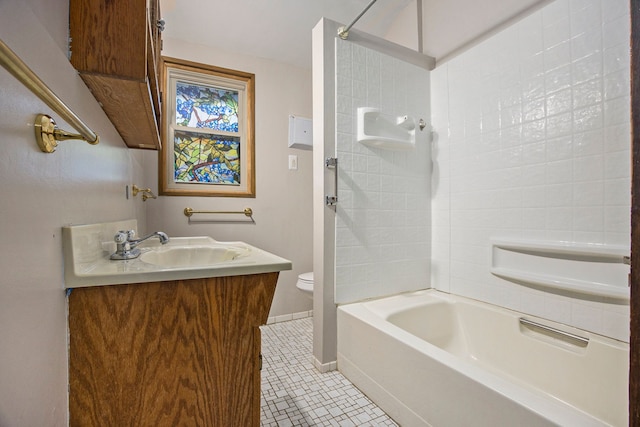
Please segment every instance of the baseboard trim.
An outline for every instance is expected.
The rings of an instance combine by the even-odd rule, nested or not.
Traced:
[[[332,361],[324,364],[320,362],[314,357],[312,357],[312,361],[314,366],[320,373],[324,373],[337,370],[337,361]]]
[[[309,317],[313,317],[313,310],[308,310],[310,311],[305,311],[296,313],[292,313],[278,316],[268,317],[267,324],[271,324],[283,322],[305,318]]]

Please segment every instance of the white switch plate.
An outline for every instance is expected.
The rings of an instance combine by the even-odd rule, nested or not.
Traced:
[[[289,169],[290,170],[297,170],[298,168],[298,159],[297,155],[289,155],[288,159]]]

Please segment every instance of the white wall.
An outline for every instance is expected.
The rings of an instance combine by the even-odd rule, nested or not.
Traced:
[[[68,2],[61,0],[0,1],[0,38],[26,62],[102,139],[96,147],[79,141],[61,142],[55,154],[40,153],[35,140],[33,125],[36,113],[51,114],[63,130],[73,130],[6,71],[0,67],[0,121],[2,153],[0,157],[0,272],[0,426],[67,426],[67,334],[61,234],[62,225],[111,221],[136,217],[144,230],[144,208],[140,200],[125,200],[125,186],[139,180],[141,173],[139,152],[127,149],[101,109],[67,59]]]
[[[508,307],[628,341],[629,306],[602,299],[586,299],[573,295],[545,292],[498,279],[489,273],[491,257],[489,239],[493,237],[517,237],[541,240],[604,243],[630,245],[629,13],[627,0],[557,0],[521,21],[438,67],[432,73],[432,91],[433,125],[439,137],[434,145],[433,226],[433,283],[439,289]]]
[[[430,223],[430,147],[428,139],[430,126],[429,95],[429,73],[425,69],[351,42],[336,39],[336,149],[338,161],[338,191],[339,201],[336,207],[335,303],[345,303],[429,287]],[[369,147],[357,141],[357,111],[359,107],[377,108],[387,120],[394,122],[396,118],[407,115],[416,120],[415,147],[405,152]],[[419,130],[417,123],[422,118],[427,125],[424,131]]]
[[[238,70],[255,74],[255,118],[256,198],[187,197],[169,196],[147,201],[149,229],[166,231],[170,236],[208,235],[218,240],[243,241],[293,261],[293,270],[281,272],[270,316],[282,316],[311,310],[313,301],[295,287],[298,275],[312,270],[312,151],[288,148],[288,118],[290,114],[311,119],[311,71],[286,64],[167,38],[164,42],[163,55]],[[240,222],[226,223],[202,222],[220,217],[195,214],[191,222],[182,214],[185,207],[201,210],[241,211],[246,207],[253,208],[255,224],[245,221],[243,216]],[[143,185],[157,191],[157,152],[145,153],[144,166],[146,179]],[[298,155],[298,170],[288,170],[288,155]]]

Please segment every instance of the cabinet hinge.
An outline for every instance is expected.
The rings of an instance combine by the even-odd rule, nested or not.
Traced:
[[[261,372],[262,368],[263,362],[263,357],[261,351],[259,354],[259,369]]]

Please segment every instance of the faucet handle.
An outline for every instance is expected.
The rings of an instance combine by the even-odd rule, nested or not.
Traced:
[[[114,239],[115,242],[120,244],[125,243],[128,239],[128,234],[126,231],[120,230],[115,234]]]
[[[132,239],[135,237],[135,231],[133,230],[120,230],[115,234],[114,239],[116,243],[123,244]]]

